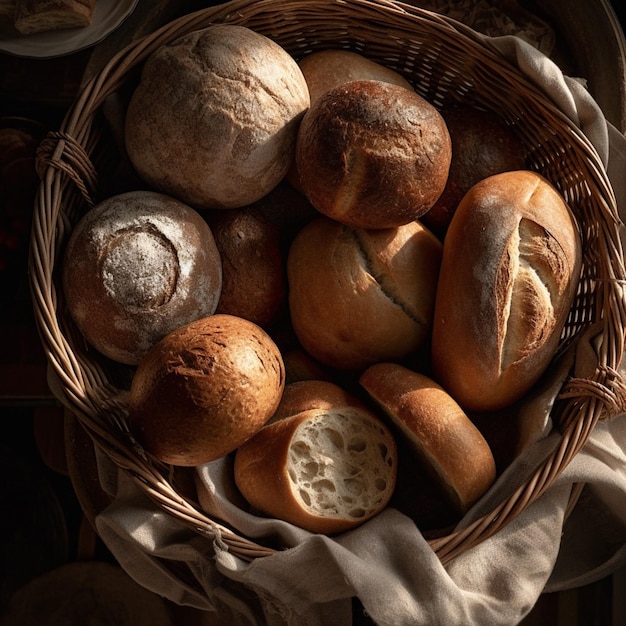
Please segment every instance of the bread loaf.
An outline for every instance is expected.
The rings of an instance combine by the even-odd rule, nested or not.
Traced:
[[[308,86],[311,103],[316,102],[320,96],[335,87],[357,80],[377,80],[401,86],[413,91],[412,85],[399,73],[354,51],[343,49],[328,49],[315,51],[302,58],[298,62]]]
[[[129,426],[145,450],[161,461],[180,466],[195,466],[214,460],[231,452],[258,431],[276,411],[284,386],[284,366],[278,348],[266,332],[248,320],[224,314],[216,314],[191,323],[170,333],[154,346],[139,365],[132,380],[129,403]]]
[[[526,168],[526,151],[521,141],[506,124],[492,112],[467,106],[458,105],[443,108],[441,112],[451,137],[452,147],[452,156],[448,178],[443,192],[428,212],[422,216],[423,223],[435,234],[443,239],[458,204],[467,191],[475,184],[487,177],[502,172],[522,169]]]
[[[311,379],[293,382],[286,384],[278,407],[271,420],[272,421],[285,418],[310,409],[324,409],[341,408],[347,406],[354,406],[362,408],[366,408],[365,404],[354,395],[334,382],[326,380],[315,380]]]
[[[451,141],[444,120],[434,106],[413,91],[397,85],[371,80],[360,80],[343,84],[326,92],[312,105],[302,119],[297,138],[296,161],[299,185],[314,207],[323,214],[349,226],[360,228],[390,228],[405,224],[418,218],[429,210],[443,191],[447,179],[451,157]]]
[[[63,290],[72,318],[89,343],[107,357],[122,363],[136,365],[154,344],[172,330],[196,319],[214,313],[218,304],[222,283],[221,259],[209,226],[195,210],[173,198],[152,191],[132,191],[108,198],[84,215],[72,232],[63,257],[62,278]]]
[[[42,32],[74,28],[85,28],[91,25],[95,8],[95,0],[16,0],[14,23],[15,27],[21,34],[28,35]]]
[[[267,37],[242,26],[221,24],[197,30],[159,47],[143,65],[141,79],[131,98],[126,116],[125,141],[129,157],[141,178],[152,187],[179,198],[196,208],[238,208],[253,203],[264,196],[283,179],[293,159],[297,130],[302,116],[309,105],[308,88],[297,63],[283,48]]]
[[[494,457],[486,440],[455,400],[439,385],[428,377],[394,363],[379,363],[368,368],[360,377],[361,385],[394,423],[405,440],[436,480],[441,490],[441,497],[446,499],[461,515],[484,494],[494,481],[496,474]]]
[[[552,185],[538,173],[527,171],[513,171],[492,176],[475,185],[464,197],[457,209],[446,236],[436,299],[432,341],[432,359],[435,378],[467,411],[499,410],[522,397],[541,375],[555,354],[578,284],[581,265],[581,241],[576,222],[564,199]]]
[[[284,311],[287,299],[286,272],[281,245],[280,230],[258,210],[246,206],[246,208],[214,212],[207,219],[211,227],[222,262],[222,290],[216,312],[240,316],[265,328],[272,325]]]
[[[303,348],[322,364],[342,370],[359,370],[378,361],[399,359],[419,349],[430,336],[439,266],[443,247],[432,233],[416,221],[394,229],[368,230],[350,228],[326,217],[320,217],[303,228],[292,244],[287,261],[290,312],[293,328]]]
[[[356,407],[325,409],[313,409],[275,422],[266,426],[236,451],[234,470],[236,484],[247,501],[259,511],[316,533],[332,534],[345,531],[360,525],[384,509],[393,493],[396,477],[396,446],[390,431],[374,414]]]

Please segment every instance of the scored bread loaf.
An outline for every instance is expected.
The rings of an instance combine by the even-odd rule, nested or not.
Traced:
[[[521,170],[494,175],[473,186],[460,203],[450,224],[444,243],[443,257],[437,290],[431,347],[434,377],[467,411],[482,411],[501,409],[520,399],[540,377],[555,354],[579,282],[581,262],[580,234],[574,217],[561,195],[545,178],[536,172]]]
[[[377,361],[400,359],[424,346],[430,334],[439,266],[442,252],[442,243],[417,220],[394,229],[367,230],[351,228],[326,217],[320,217],[303,228],[291,245],[287,262],[289,290],[289,304],[293,328],[302,346],[318,361],[328,366],[344,370],[359,370]]]
[[[386,425],[373,413],[358,407],[340,407],[329,409],[314,409],[305,411],[267,425],[238,449],[235,454],[234,474],[236,483],[244,498],[259,511],[316,533],[331,534],[346,531],[363,523],[385,509],[395,489],[397,457],[395,440]]]
[[[334,382],[327,380],[320,380],[311,379],[297,381],[286,384],[278,407],[270,421],[274,421],[285,418],[310,409],[328,409],[347,406],[354,406],[366,408],[363,402],[350,392]]]
[[[48,31],[75,28],[84,28],[91,25],[96,4],[95,0],[16,0],[14,25],[19,32],[25,35]]]

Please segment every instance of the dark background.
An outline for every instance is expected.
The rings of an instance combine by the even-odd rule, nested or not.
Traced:
[[[0,222],[0,277],[0,416],[3,432],[0,442],[0,491],[3,500],[0,520],[0,610],[15,591],[39,575],[70,562],[85,560],[115,562],[93,531],[80,506],[70,480],[66,463],[63,426],[65,417],[63,409],[53,398],[47,387],[45,359],[38,338],[31,307],[27,276],[28,233],[19,232],[17,247],[6,248],[1,230],[7,223]],[[62,63],[57,61],[32,62],[0,53],[0,116],[17,116],[37,120],[43,131],[57,128],[79,86],[83,73],[93,59],[91,49],[73,55]],[[542,598],[526,624],[613,625],[620,596],[615,590],[616,578],[610,577],[583,588]],[[165,21],[188,9],[194,9],[209,3],[156,3],[152,5],[153,19]],[[625,13],[623,3],[615,0],[613,4],[616,15],[623,26]],[[6,181],[0,181],[0,194],[7,193]]]

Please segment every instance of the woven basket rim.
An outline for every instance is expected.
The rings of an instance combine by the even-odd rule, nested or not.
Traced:
[[[610,275],[602,276],[596,290],[602,290],[605,313],[590,330],[601,336],[601,367],[568,383],[561,396],[571,398],[562,421],[562,436],[554,451],[519,488],[490,513],[464,528],[429,541],[443,563],[494,535],[546,491],[586,442],[596,423],[623,409],[624,404],[621,377],[616,370],[623,351],[626,320],[626,299],[622,289],[626,276],[618,229],[620,222],[614,193],[601,161],[591,142],[538,88],[525,79],[480,34],[450,18],[394,0],[358,0],[348,3],[342,0],[231,0],[178,18],[122,49],[86,84],[65,117],[58,132],[51,133],[41,146],[38,165],[41,182],[35,205],[29,266],[30,285],[36,320],[50,366],[63,388],[63,402],[87,429],[94,442],[163,509],[200,534],[222,540],[232,552],[247,560],[267,556],[277,552],[245,537],[209,517],[193,503],[178,494],[169,479],[167,468],[148,461],[133,443],[123,423],[124,397],[96,364],[88,363],[73,348],[81,342],[58,308],[55,266],[61,245],[71,230],[67,215],[73,205],[93,205],[99,175],[91,157],[101,138],[94,128],[94,117],[107,97],[116,91],[157,47],[184,34],[217,23],[265,23],[278,12],[286,19],[293,14],[311,15],[317,9],[350,18],[394,23],[393,34],[418,22],[432,26],[444,42],[459,42],[459,47],[467,46],[519,80],[520,90],[531,100],[541,99],[552,124],[564,125],[569,139],[581,153],[577,156],[590,173],[586,180],[607,216],[602,228],[603,255],[610,259]],[[268,27],[268,36],[275,37],[281,26]],[[572,505],[581,489],[573,489]],[[101,413],[106,412],[109,422],[103,421]]]

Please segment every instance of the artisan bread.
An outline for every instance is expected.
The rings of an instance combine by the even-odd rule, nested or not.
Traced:
[[[438,285],[432,336],[432,358],[434,377],[467,411],[496,410],[507,406],[522,397],[539,378],[555,354],[578,284],[581,265],[581,240],[575,219],[561,195],[544,177],[532,171],[513,171],[495,175],[478,183],[464,196],[451,222],[446,236]]]
[[[389,429],[373,413],[356,407],[330,408],[305,411],[266,426],[235,452],[234,472],[236,484],[244,497],[254,508],[268,515],[288,522],[315,533],[333,534],[345,531],[360,525],[384,509],[393,493],[396,479],[396,445]]]
[[[415,454],[422,461],[439,485],[442,498],[446,499],[458,513],[463,513],[483,495],[495,480],[496,472],[495,460],[487,442],[478,429],[458,404],[443,388],[430,378],[396,363],[378,363],[367,369],[360,377],[360,384],[393,422]]]
[[[72,231],[63,258],[62,283],[66,301],[73,320],[89,344],[106,356],[121,363],[136,365],[154,344],[172,330],[200,317],[212,314],[216,310],[221,292],[222,278],[221,260],[211,231],[205,220],[192,208],[166,195],[149,191],[132,191],[109,197],[85,214]]]
[[[413,91],[397,85],[371,80],[359,80],[343,84],[328,91],[313,103],[302,119],[298,134],[296,150],[296,164],[299,186],[315,208],[323,214],[347,225],[359,228],[391,228],[413,221],[428,211],[442,193],[447,179],[451,158],[451,141],[444,120],[435,107]]]
[[[266,328],[274,324],[285,309],[287,300],[286,271],[282,250],[280,232],[277,226],[264,216],[260,210],[250,207],[239,209],[233,209],[226,211],[215,211],[207,218],[215,239],[222,261],[222,291],[216,312],[240,316]]]
[[[352,406],[367,408],[361,400],[338,384],[328,380],[321,380],[311,379],[309,380],[296,381],[285,385],[283,393],[277,409],[272,417],[271,421],[285,418],[310,409],[330,409],[339,407]]]
[[[417,221],[392,229],[368,230],[351,228],[326,217],[319,217],[303,228],[292,244],[287,262],[291,324],[303,348],[323,365],[342,370],[360,370],[378,361],[400,359],[424,346],[430,336],[442,245],[438,239]]]
[[[125,142],[129,157],[139,176],[152,187],[179,198],[196,208],[238,208],[253,203],[264,196],[283,179],[293,159],[297,130],[302,116],[309,105],[308,88],[297,63],[283,48],[267,37],[242,26],[223,24],[196,30],[158,48],[144,63],[140,81],[131,98],[126,115]]]
[[[15,27],[21,34],[28,35],[43,32],[74,28],[85,28],[91,25],[96,4],[95,0],[16,0],[14,22]]]
[[[422,216],[423,223],[440,238],[444,237],[455,210],[464,195],[473,185],[490,176],[501,172],[518,170],[526,168],[526,151],[521,141],[507,125],[492,112],[467,106],[457,105],[442,108],[441,112],[451,137],[452,147],[452,156],[448,178],[443,193],[427,213]]]
[[[132,380],[129,402],[129,427],[145,450],[161,461],[180,466],[195,466],[214,460],[231,452],[258,431],[276,411],[284,386],[284,366],[277,346],[265,331],[248,320],[225,314],[217,314],[201,319],[173,331],[156,344],[139,365]]]
[[[412,85],[399,73],[354,51],[343,49],[327,49],[315,51],[300,59],[298,63],[306,81],[310,96],[311,103],[316,102],[320,96],[335,87],[357,80],[375,80],[398,85],[413,91]]]

